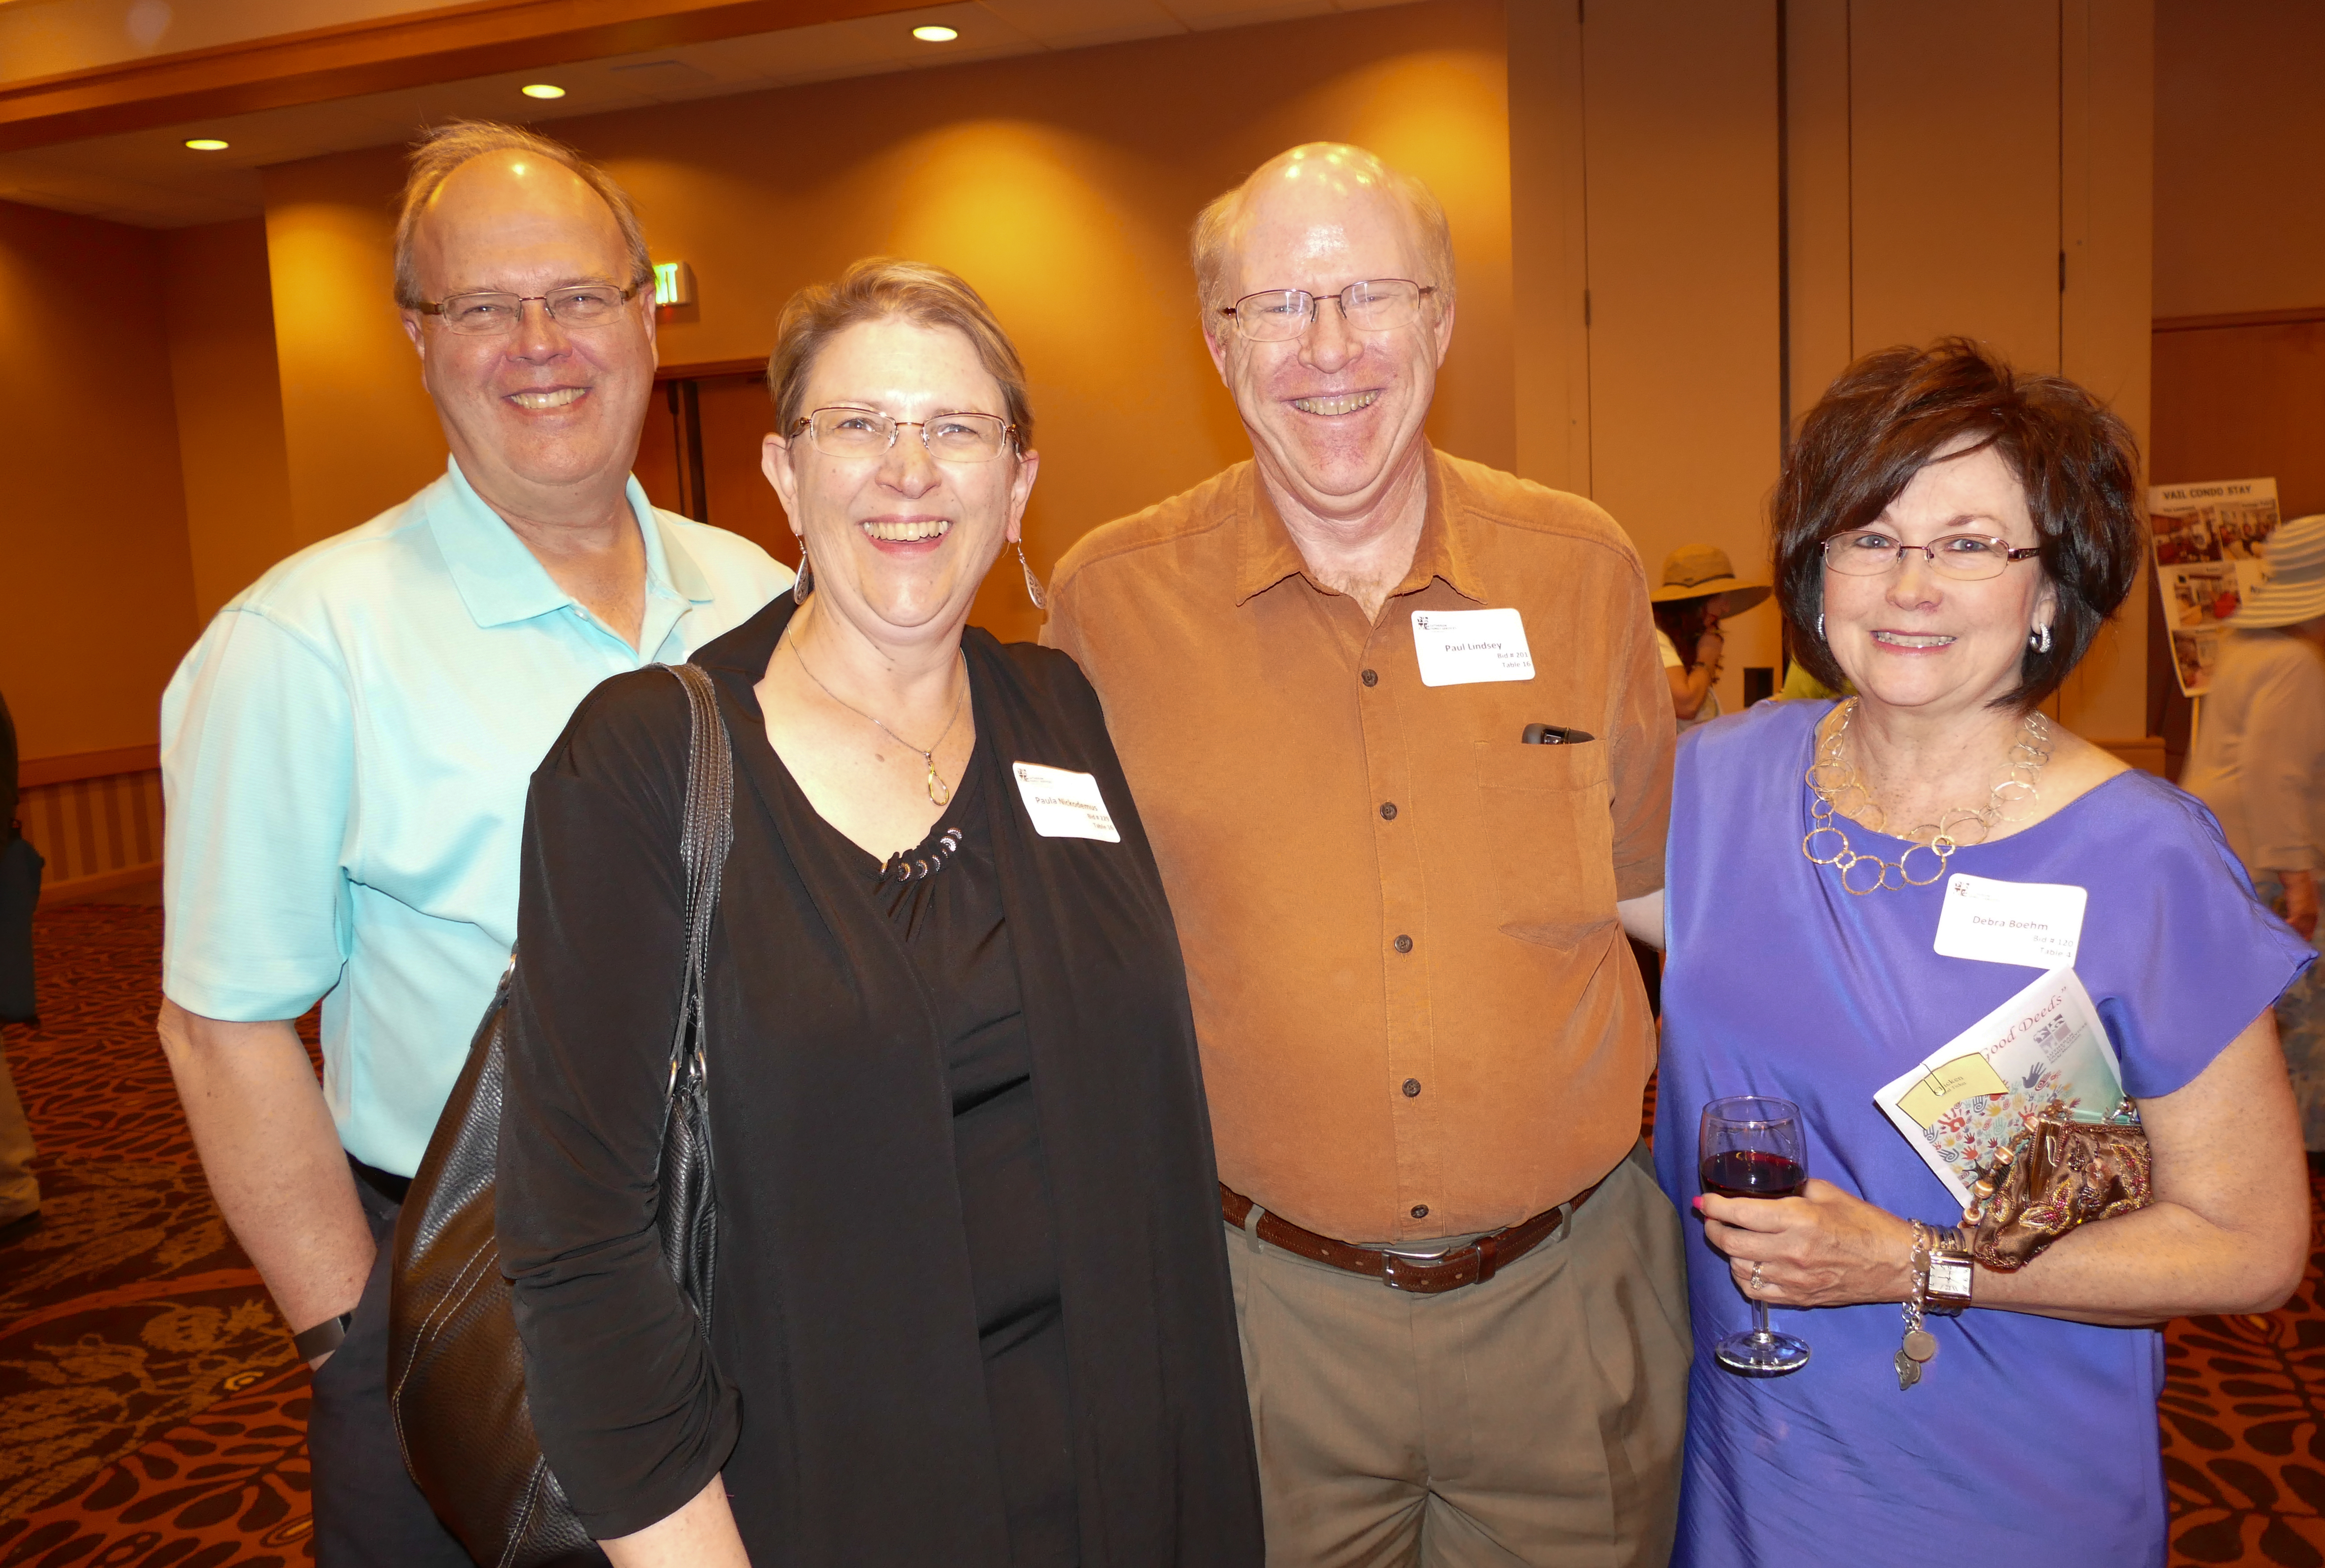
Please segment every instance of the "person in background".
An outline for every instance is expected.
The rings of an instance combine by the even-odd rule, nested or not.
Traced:
[[[451,452],[446,473],[396,508],[283,561],[222,608],[181,665],[162,699],[167,914],[160,1033],[212,1192],[316,1371],[309,1431],[319,1563],[465,1568],[468,1559],[407,1477],[392,1426],[384,1382],[389,1249],[382,1246],[510,952],[516,929],[519,843],[527,779],[579,700],[610,674],[684,656],[751,616],[790,580],[788,572],[749,541],[655,510],[630,475],[656,367],[650,256],[631,205],[607,175],[557,144],[508,126],[455,122],[416,148],[396,233],[396,300]],[[320,997],[325,1072],[320,1088],[293,1022]]]
[[[1154,863],[1092,691],[1068,658],[966,626],[979,583],[1019,532],[1038,466],[1023,363],[982,298],[949,272],[873,257],[786,304],[768,369],[776,413],[764,463],[801,545],[800,588],[697,656],[717,686],[737,775],[720,909],[703,983],[720,1245],[708,1333],[665,1267],[653,1211],[686,918],[679,850],[690,704],[667,675],[611,680],[583,705],[532,784],[496,1218],[542,1451],[582,1520],[619,1568],[1260,1568],[1259,1498],[1183,970]]]
[[[2314,946],[2320,941],[2318,876],[2325,867],[2325,515],[2286,521],[2257,549],[2273,573],[2231,617],[2209,689],[2201,699],[2195,740],[2181,784],[2211,808],[2260,897]],[[2313,967],[2276,1002],[2275,1017],[2312,1164],[2325,1160],[2325,980]]]
[[[1718,716],[1721,711],[1716,688],[1724,653],[1723,621],[1755,607],[1772,592],[1768,585],[1740,582],[1726,552],[1714,545],[1687,545],[1672,553],[1663,563],[1663,585],[1651,592],[1659,650],[1671,689],[1678,728],[1682,732]]]
[[[1317,143],[1283,153],[1202,212],[1192,241],[1203,336],[1252,440],[1253,459],[1079,541],[1059,565],[1044,639],[1075,655],[1095,685],[1153,840],[1190,975],[1274,1563],[1662,1564],[1672,1536],[1686,1355],[1677,1218],[1646,1173],[1637,1124],[1655,1035],[1621,918],[1659,889],[1673,713],[1657,660],[1644,571],[1623,531],[1593,504],[1435,450],[1422,431],[1456,315],[1452,247],[1443,211],[1424,185],[1357,148]]]
[[[1784,456],[1773,518],[1779,598],[1799,658],[1829,687],[1846,678],[1859,695],[1842,703],[1776,702],[1690,735],[1680,748],[1668,863],[1669,949],[1654,1152],[1665,1191],[1703,1221],[1687,1249],[1697,1347],[1676,1565],[1839,1568],[1955,1558],[1968,1522],[2024,1563],[2163,1566],[2167,1514],[2156,1406],[2164,1366],[2158,1322],[2181,1314],[2268,1313],[2297,1286],[2309,1250],[2308,1185],[2269,1004],[2314,955],[2254,899],[2216,824],[2197,801],[2049,721],[2041,712],[2136,580],[2145,531],[2135,447],[2125,424],[2072,382],[2013,371],[1973,342],[1873,353],[1836,379]],[[2061,945],[2098,1008],[2153,1149],[2153,1204],[2073,1229],[2015,1273],[1969,1267],[1968,1294],[1925,1297],[1922,1263],[1937,1251],[1962,1259],[1959,1200],[1878,1108],[1874,1094],[2054,968]],[[1710,1100],[1740,1094],[1783,1098],[1802,1110],[1808,1180],[1797,1197],[1700,1196],[1698,1118]],[[1734,1375],[1714,1360],[1714,1342],[1749,1325],[1755,1300],[1811,1345],[1807,1364],[1774,1380]],[[1975,878],[1990,916],[1959,914]],[[1914,1341],[1905,1308],[1935,1300]]]
[[[16,733],[4,698],[0,698],[0,1022],[34,1022],[37,1016],[32,947],[32,918],[39,901],[42,860],[22,833],[16,816],[19,795],[19,756]],[[5,1053],[0,1053],[0,1229],[25,1221],[39,1212],[42,1200],[38,1182],[30,1166],[35,1152],[29,1121],[12,1079]]]

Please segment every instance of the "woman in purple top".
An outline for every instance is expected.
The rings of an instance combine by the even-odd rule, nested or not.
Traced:
[[[1860,359],[1807,417],[1781,478],[1774,519],[1781,600],[1802,666],[1855,701],[1773,703],[1691,734],[1676,767],[1656,1162],[1665,1191],[1703,1221],[1688,1254],[1696,1342],[1677,1564],[1958,1563],[1996,1543],[2033,1563],[2162,1564],[2166,1525],[2155,1405],[2164,1369],[2158,1322],[2180,1314],[2271,1311],[2299,1282],[2308,1238],[2305,1164],[2269,1007],[2312,953],[2258,903],[2202,805],[2043,719],[2036,704],[2057,690],[2133,583],[2142,542],[2135,451],[2126,428],[2070,382],[2015,373],[1972,344],[1957,340]],[[1974,1271],[1968,1311],[1926,1319],[1938,1348],[1918,1384],[1901,1390],[1902,1304],[1916,1294],[1914,1219],[1948,1232],[1960,1206],[1875,1104],[1874,1092],[2030,984],[2052,961],[2030,951],[1973,960],[1934,951],[1941,906],[1955,875],[2087,890],[2074,965],[2114,1044],[2154,1149],[2154,1205],[2072,1231],[2020,1272]],[[1697,1119],[1709,1099],[1743,1094],[1783,1097],[1802,1108],[1811,1180],[1797,1198],[1699,1198]],[[1812,1348],[1810,1363],[1788,1378],[1743,1378],[1713,1360],[1712,1342],[1749,1324],[1755,1297]],[[2075,924],[2007,886],[1987,891],[2059,928]]]

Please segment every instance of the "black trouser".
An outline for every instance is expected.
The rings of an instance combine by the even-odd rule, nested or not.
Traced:
[[[393,1179],[359,1170],[357,1187],[379,1251],[345,1340],[316,1375],[309,1419],[315,1556],[319,1568],[473,1568],[467,1553],[437,1519],[404,1467],[391,1418],[386,1388],[388,1296],[394,1226],[401,1202]]]

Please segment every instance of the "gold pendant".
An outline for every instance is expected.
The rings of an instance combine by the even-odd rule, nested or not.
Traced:
[[[931,802],[940,807],[949,804],[952,792],[950,786],[940,779],[931,762],[928,765],[926,788]]]
[[[1904,1334],[1902,1349],[1904,1355],[1918,1363],[1927,1363],[1938,1354],[1939,1343],[1934,1335],[1921,1328],[1914,1328]]]

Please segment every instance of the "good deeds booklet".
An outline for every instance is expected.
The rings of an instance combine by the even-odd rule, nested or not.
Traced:
[[[2113,1115],[2124,1099],[2119,1062],[2089,996],[2070,966],[2052,970],[1876,1093],[1875,1100],[1958,1200],[1968,1205],[1979,1170],[2020,1133],[2026,1119],[2058,1100],[2077,1119],[2099,1120]]]

